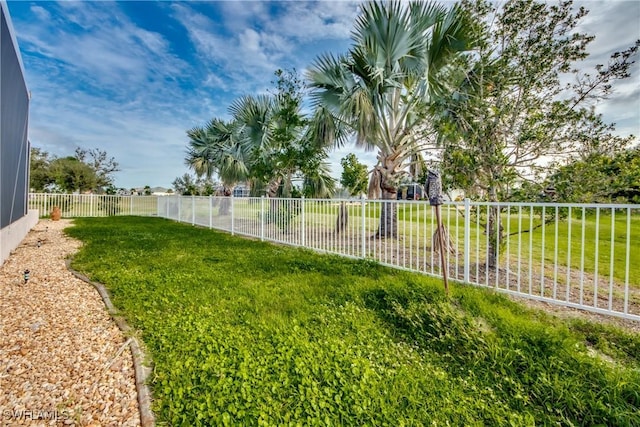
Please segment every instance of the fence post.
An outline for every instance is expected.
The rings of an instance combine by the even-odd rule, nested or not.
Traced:
[[[92,192],[90,195],[90,211],[89,216],[92,217],[93,217],[93,209],[94,199],[94,195]]]
[[[178,208],[178,213],[177,220],[178,222],[182,222],[181,216],[182,204],[182,198],[181,194],[176,196],[177,200]]]
[[[264,201],[265,197],[261,195],[260,203],[261,201],[260,208],[260,227],[261,225],[260,235],[261,241],[264,241],[264,214]]]
[[[234,235],[234,200],[233,193],[230,197],[231,205],[231,234]]]
[[[133,215],[133,193],[130,197],[130,215]]]
[[[366,240],[365,236],[366,232],[365,228],[366,226],[365,211],[365,195],[361,193],[361,227],[362,231],[361,236],[361,256],[363,259],[366,258]]]
[[[195,225],[195,195],[193,195],[192,194],[191,199],[192,221],[191,220],[192,225]]]
[[[470,279],[470,214],[470,199],[465,197],[464,202],[464,267],[463,265],[464,276],[463,278],[465,283],[469,283]]]
[[[212,229],[212,217],[213,219],[212,204],[213,199],[212,195],[209,195],[209,228]]]
[[[306,245],[306,236],[305,229],[306,231],[305,216],[305,197],[304,194],[301,198],[301,243],[304,248]]]

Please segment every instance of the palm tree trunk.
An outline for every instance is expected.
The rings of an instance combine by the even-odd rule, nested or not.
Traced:
[[[226,186],[223,186],[223,193],[222,195],[224,196],[221,200],[220,204],[219,215],[223,216],[230,215],[231,202],[230,198],[232,194],[232,189]]]
[[[377,238],[397,238],[398,234],[397,232],[398,228],[397,207],[397,191],[392,192],[384,188],[383,187],[382,194],[381,211],[379,229],[376,235]]]

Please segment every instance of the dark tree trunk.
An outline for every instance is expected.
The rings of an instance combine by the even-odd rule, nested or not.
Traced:
[[[282,177],[278,177],[268,183],[267,190],[267,198],[269,198],[269,214],[272,222],[276,222],[276,218],[278,218],[280,209],[282,205],[282,201],[277,199],[278,191],[282,181]]]
[[[223,194],[221,194],[225,197],[221,199],[220,206],[219,214],[222,216],[230,215],[231,201],[232,191],[231,189],[227,187],[223,187]]]
[[[381,208],[379,229],[376,235],[377,238],[397,238],[398,234],[397,201],[396,203],[397,195],[397,191],[392,192],[384,189],[382,190],[383,199],[381,202]]]
[[[489,245],[488,262],[488,266],[493,269],[498,268],[499,258],[499,247],[500,243],[504,238],[504,230],[501,222],[500,213],[500,207],[496,205],[489,206],[486,230]],[[497,203],[497,196],[495,188],[491,188],[489,194],[491,202]]]
[[[338,216],[336,220],[336,234],[339,234],[347,228],[348,224],[348,210],[345,204],[345,202],[341,202],[339,209]]]

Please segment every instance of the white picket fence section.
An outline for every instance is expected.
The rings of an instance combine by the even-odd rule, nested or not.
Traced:
[[[86,194],[30,193],[28,201],[29,209],[38,209],[41,217],[48,216],[54,207],[60,207],[63,217],[67,218],[80,217],[99,217],[119,215],[157,216],[158,196],[129,196]]]
[[[494,203],[466,201],[448,202],[442,206],[442,219],[450,237],[451,249],[446,255],[449,277],[454,280],[470,283],[527,298],[640,321],[640,262],[637,254],[640,249],[640,205],[604,204]],[[438,253],[434,250],[432,237],[437,227],[434,210],[427,201],[400,201],[313,199],[277,199],[244,197],[142,196],[106,196],[74,195],[72,199],[55,198],[62,195],[31,194],[29,206],[48,213],[56,203],[62,208],[63,216],[152,215],[250,237],[344,256],[374,260],[382,264],[435,276],[441,275]],[[394,212],[397,219],[397,237],[377,238],[382,208],[387,212]],[[497,222],[502,231],[488,237],[485,229],[486,219],[496,207],[500,212]],[[488,256],[493,246],[496,261],[492,266]]]

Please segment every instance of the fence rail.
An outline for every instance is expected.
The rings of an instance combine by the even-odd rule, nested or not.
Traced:
[[[34,193],[29,193],[28,209],[38,209],[41,217],[48,216],[54,207],[59,207],[63,217],[69,218],[76,217],[99,217],[119,215],[157,216],[158,196],[122,196],[112,195],[78,194]]]
[[[443,222],[449,236],[450,247],[446,254],[449,278],[532,299],[640,321],[640,205],[595,204],[497,203],[467,201],[447,202],[442,207]],[[152,215],[256,238],[351,257],[372,259],[386,265],[436,276],[441,276],[438,254],[432,239],[437,227],[433,208],[425,201],[336,200],[316,199],[276,199],[243,197],[107,196],[115,199],[84,198],[77,196],[65,205],[53,195],[31,194],[32,207],[44,206],[47,213],[55,203],[62,204],[63,216],[103,216],[110,213],[110,203],[119,208],[112,210],[117,215]],[[381,214],[391,218],[380,234]]]

